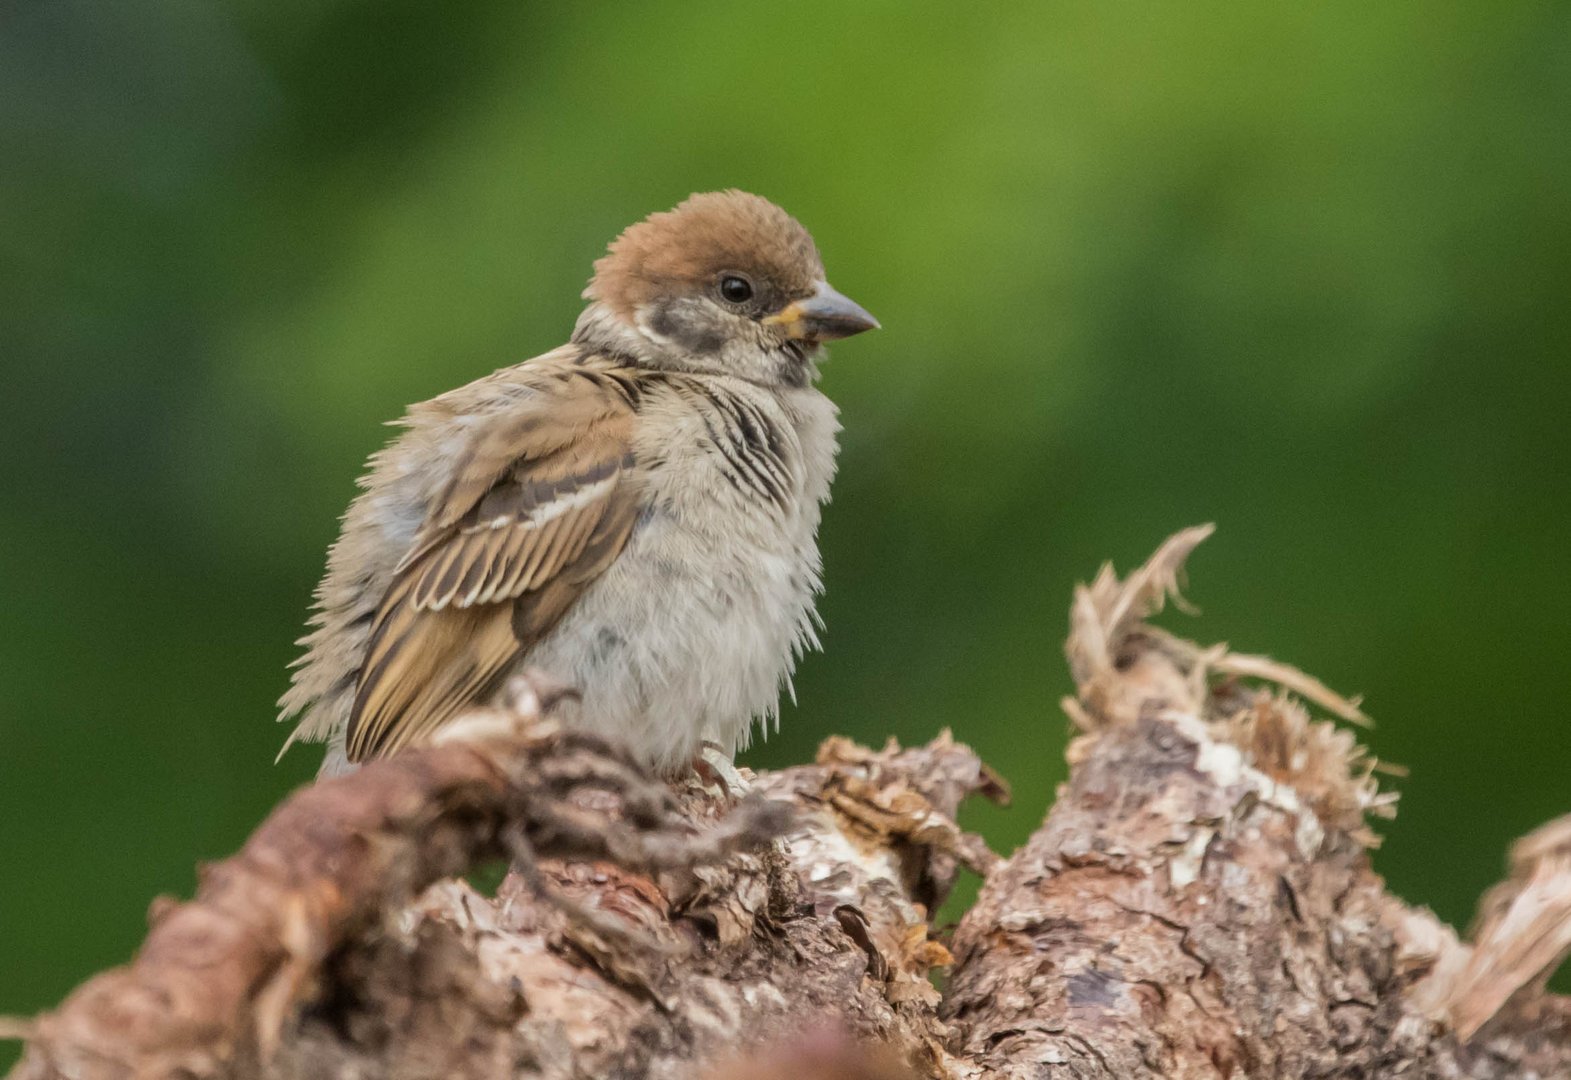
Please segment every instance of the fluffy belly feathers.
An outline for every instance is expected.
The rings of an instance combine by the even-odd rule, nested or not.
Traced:
[[[833,407],[813,392],[823,415],[811,418],[777,417],[789,437],[790,487],[781,504],[766,506],[725,478],[726,461],[697,422],[686,447],[661,447],[668,466],[650,471],[650,499],[624,554],[594,583],[548,638],[521,660],[581,689],[582,700],[568,705],[567,719],[622,741],[659,768],[681,766],[709,739],[730,753],[749,744],[753,720],[768,724],[776,719],[780,694],[788,688],[797,657],[817,643],[813,600],[820,587],[820,562],[816,541],[821,501],[828,493],[830,456],[814,461],[801,452],[803,419],[833,446]],[[695,472],[692,461],[673,461],[685,453],[702,457],[706,467]],[[667,475],[684,477],[681,484],[667,482]]]

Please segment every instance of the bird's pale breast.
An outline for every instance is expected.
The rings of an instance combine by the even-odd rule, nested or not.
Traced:
[[[646,504],[623,555],[586,592],[553,633],[522,660],[582,688],[583,700],[573,707],[578,721],[626,741],[652,762],[669,768],[689,761],[706,738],[729,750],[747,745],[753,720],[771,722],[800,652],[816,643],[813,600],[821,584],[816,530],[833,472],[837,422],[834,406],[816,390],[767,391],[740,380],[710,377],[675,381],[645,393],[637,456],[645,468]]]

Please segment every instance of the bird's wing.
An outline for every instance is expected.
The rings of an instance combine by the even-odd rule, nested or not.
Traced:
[[[346,750],[351,762],[386,754],[427,733],[482,696],[559,620],[588,584],[612,563],[625,545],[640,508],[631,447],[635,414],[627,385],[601,372],[581,368],[564,370],[541,382],[540,392],[481,423],[445,491],[434,504],[376,615],[346,733]]]

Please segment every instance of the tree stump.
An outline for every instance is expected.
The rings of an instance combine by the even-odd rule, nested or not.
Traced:
[[[924,747],[869,749],[832,737],[813,763],[751,778],[747,794],[656,781],[616,747],[553,723],[554,686],[523,679],[510,707],[473,712],[427,745],[293,794],[231,859],[206,868],[193,901],[155,900],[147,939],[132,963],[90,979],[53,1012],[9,1027],[29,1040],[16,1080],[179,1077],[765,1077],[812,1078],[1503,1077],[1571,1075],[1571,1006],[1544,986],[1571,946],[1571,818],[1552,823],[1516,845],[1509,878],[1486,895],[1468,943],[1432,915],[1390,896],[1369,866],[1370,817],[1392,814],[1395,801],[1351,731],[1309,710],[1358,723],[1358,706],[1287,665],[1181,640],[1148,622],[1176,592],[1183,561],[1210,528],[1181,532],[1125,580],[1108,569],[1075,593],[1067,653],[1078,691],[1063,705],[1075,727],[1069,780],[1030,842],[1005,860],[954,822],[966,796],[1005,797],[1001,781],[948,732]],[[962,868],[984,877],[980,896],[948,940],[930,921]],[[492,895],[458,876],[504,861],[511,869]]]

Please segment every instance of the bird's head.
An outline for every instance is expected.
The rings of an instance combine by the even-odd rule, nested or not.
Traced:
[[[641,361],[678,370],[734,374],[764,382],[804,383],[812,377],[814,362],[821,342],[859,333],[880,325],[867,311],[828,285],[817,248],[804,226],[765,198],[735,190],[693,195],[669,212],[656,213],[623,231],[598,262],[584,298],[595,301],[580,324],[579,338],[609,331],[620,336],[632,331],[641,339]]]

